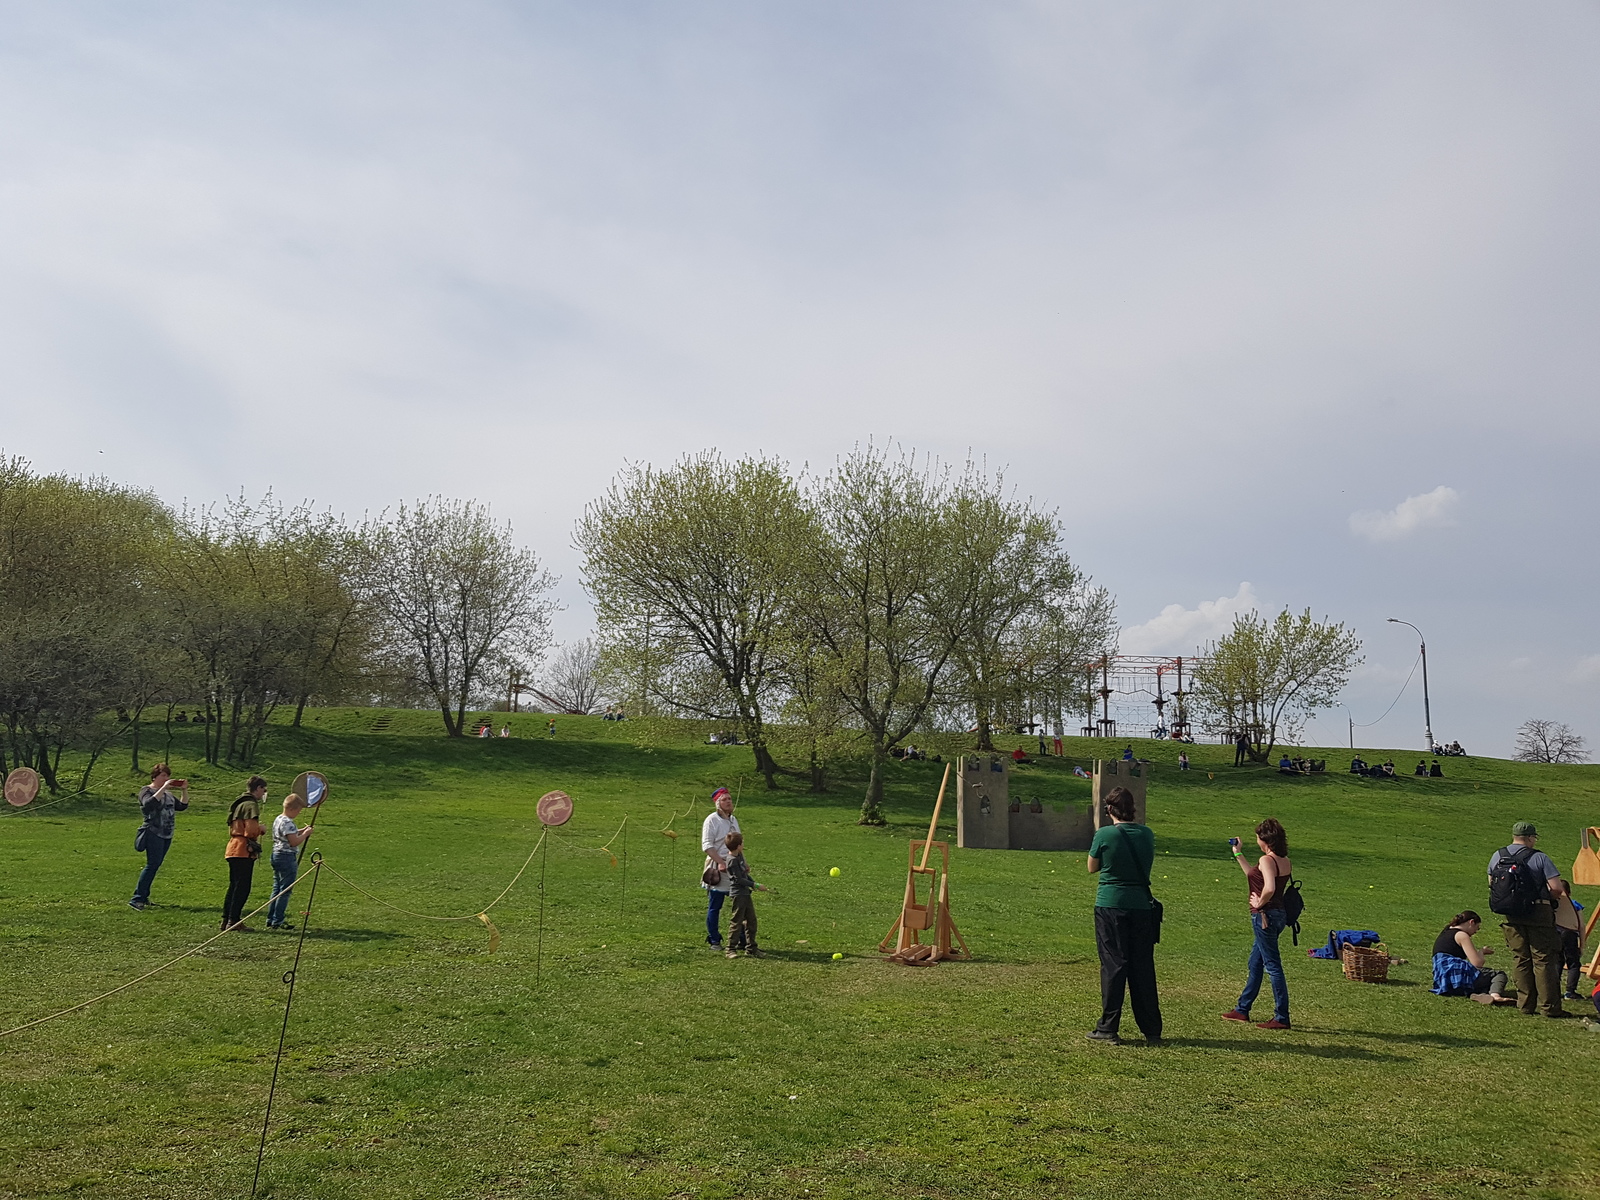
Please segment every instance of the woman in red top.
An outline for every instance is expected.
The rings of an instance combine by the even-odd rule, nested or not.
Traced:
[[[1286,833],[1280,822],[1268,817],[1256,827],[1256,840],[1262,854],[1258,864],[1252,868],[1243,854],[1239,839],[1230,839],[1234,860],[1247,878],[1253,943],[1248,965],[1247,983],[1234,1008],[1222,1016],[1226,1019],[1248,1023],[1250,1009],[1261,989],[1264,973],[1271,979],[1274,1002],[1273,1020],[1257,1024],[1260,1028],[1277,1030],[1290,1028],[1288,987],[1279,952],[1279,939],[1288,922],[1282,897],[1292,877]]]
[[[250,931],[241,919],[251,890],[254,865],[261,853],[259,840],[266,831],[260,820],[261,804],[267,796],[267,782],[262,776],[255,775],[250,778],[246,792],[234,802],[229,815],[229,840],[225,854],[229,869],[229,881],[221,923],[221,930]]]

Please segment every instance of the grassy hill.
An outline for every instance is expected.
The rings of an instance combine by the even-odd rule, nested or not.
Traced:
[[[1600,1039],[1582,1027],[1435,997],[1427,991],[1432,937],[1460,907],[1486,908],[1484,863],[1518,818],[1536,820],[1557,863],[1570,864],[1580,826],[1600,823],[1600,768],[1536,767],[1482,759],[1447,760],[1447,779],[1286,778],[1262,767],[1233,769],[1231,747],[1190,747],[1196,770],[1178,773],[1175,746],[1135,742],[1156,764],[1149,801],[1167,922],[1157,956],[1169,1047],[1091,1045],[1083,1036],[1099,1011],[1090,879],[1080,854],[955,851],[953,910],[977,960],[915,970],[881,962],[874,949],[898,912],[908,838],[924,834],[942,769],[934,763],[894,763],[885,829],[858,827],[859,779],[825,796],[756,787],[746,748],[706,746],[698,724],[561,718],[551,740],[540,716],[515,716],[513,738],[449,742],[428,713],[314,710],[301,730],[275,729],[262,756],[276,798],[299,769],[324,769],[333,787],[313,844],[354,883],[406,910],[469,920],[427,921],[384,906],[323,873],[299,977],[261,1192],[276,1197],[649,1197],[1330,1196],[1600,1195],[1600,1145],[1585,1090],[1600,1064]],[[295,939],[261,933],[232,935],[163,974],[85,1010],[0,1041],[0,1196],[235,1197],[248,1194]],[[224,813],[247,773],[197,767],[198,735],[181,731],[172,756],[197,792],[144,914],[125,907],[136,876],[134,778],[107,768],[95,794],[0,818],[0,1006],[17,1024],[95,995],[199,943],[214,931],[226,882]],[[1284,820],[1309,906],[1301,951],[1284,942],[1297,1028],[1277,1035],[1220,1021],[1242,984],[1249,942],[1242,883],[1224,844],[1268,814]],[[729,961],[704,948],[697,830],[712,786],[737,786],[752,871],[778,893],[757,898],[767,959]],[[1375,927],[1405,959],[1387,986],[1356,985],[1301,952],[1335,927]],[[507,885],[539,838],[533,801],[551,787],[570,792],[577,812],[548,845],[542,970],[535,985],[540,859],[491,914],[504,939],[496,954],[475,915]],[[1070,771],[1122,746],[1069,738],[1068,756],[1017,770],[1014,795],[1082,804],[1089,786]],[[253,904],[271,891],[263,863]]]

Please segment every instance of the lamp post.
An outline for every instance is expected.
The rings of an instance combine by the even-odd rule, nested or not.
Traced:
[[[1394,618],[1387,618],[1388,622],[1406,625],[1418,633],[1421,644],[1421,661],[1423,677],[1425,721],[1425,727],[1428,753],[1433,753],[1435,745],[1431,730],[1431,715],[1429,699],[1425,638],[1420,629],[1411,623]]]

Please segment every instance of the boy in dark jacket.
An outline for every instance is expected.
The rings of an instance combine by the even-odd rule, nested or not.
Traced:
[[[752,894],[754,890],[767,891],[765,887],[756,883],[751,876],[742,850],[743,838],[740,832],[730,832],[724,840],[729,852],[726,866],[733,903],[727,957],[733,959],[742,948],[747,956],[762,957],[756,940],[757,923]]]

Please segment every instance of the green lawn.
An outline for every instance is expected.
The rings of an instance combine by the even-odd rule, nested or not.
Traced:
[[[1483,865],[1517,818],[1536,819],[1557,862],[1570,864],[1580,826],[1600,823],[1599,768],[1538,768],[1482,759],[1446,760],[1446,780],[1287,779],[1265,768],[1233,769],[1231,747],[1194,746],[1195,771],[1175,771],[1176,747],[1136,742],[1157,763],[1148,801],[1167,920],[1158,961],[1169,1048],[1086,1042],[1099,1005],[1089,879],[1080,854],[954,852],[953,909],[976,960],[916,969],[881,962],[874,949],[898,912],[907,840],[925,832],[941,767],[895,763],[885,829],[857,826],[858,780],[825,797],[753,787],[746,749],[701,746],[702,726],[563,719],[552,742],[538,716],[517,717],[515,738],[448,742],[428,713],[400,713],[378,734],[370,710],[324,710],[270,736],[264,754],[275,797],[299,769],[324,769],[334,789],[314,840],[329,862],[375,893],[419,912],[472,915],[501,891],[538,839],[533,801],[551,787],[572,793],[577,813],[549,847],[542,985],[534,986],[539,860],[493,914],[504,940],[493,955],[481,924],[420,921],[374,903],[325,874],[317,888],[261,1189],[273,1197],[1083,1197],[1600,1195],[1600,1133],[1589,1114],[1600,1040],[1577,1021],[1549,1022],[1428,993],[1431,939],[1458,908],[1487,910]],[[248,1195],[294,939],[259,933],[234,935],[133,990],[0,1043],[0,1196],[237,1197]],[[225,881],[223,816],[245,773],[199,769],[184,733],[173,757],[197,787],[145,914],[125,907],[136,875],[134,777],[105,767],[95,795],[0,819],[0,1007],[15,1023],[74,1004],[193,946],[214,932]],[[1359,985],[1285,944],[1297,1028],[1279,1035],[1220,1021],[1242,984],[1249,939],[1240,879],[1224,844],[1268,814],[1284,820],[1308,904],[1302,950],[1336,926],[1375,927],[1404,958],[1388,986]],[[753,872],[779,894],[757,898],[767,959],[728,961],[704,948],[697,829],[711,788],[743,774],[740,814]],[[1071,739],[1068,758],[1018,770],[1013,794],[1082,802],[1089,787],[1069,769],[1122,746]],[[627,816],[625,863],[601,850]]]

